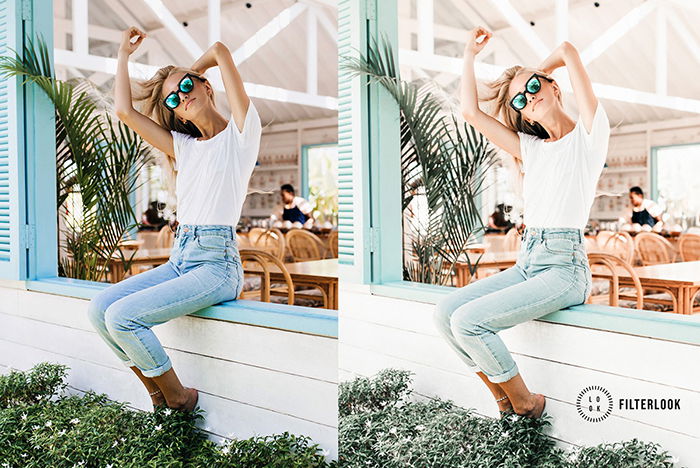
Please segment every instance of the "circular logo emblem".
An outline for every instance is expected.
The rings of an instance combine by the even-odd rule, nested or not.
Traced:
[[[582,418],[590,422],[599,422],[605,419],[611,414],[613,406],[613,398],[609,391],[602,387],[596,385],[584,388],[579,394],[576,401],[577,411]]]

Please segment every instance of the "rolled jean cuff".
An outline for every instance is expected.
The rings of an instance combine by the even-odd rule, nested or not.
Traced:
[[[169,370],[173,366],[169,357],[164,364],[153,369],[145,370],[141,369],[141,373],[146,377],[150,378],[157,377],[163,374]]]
[[[135,366],[134,362],[132,360],[128,360],[126,361],[122,361],[122,362],[125,366],[130,368]]]
[[[493,383],[501,383],[507,381],[516,376],[520,372],[515,364],[509,371],[493,376],[487,375],[488,379]]]

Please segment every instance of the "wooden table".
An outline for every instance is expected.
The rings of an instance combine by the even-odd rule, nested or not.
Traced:
[[[325,259],[319,260],[291,263],[284,263],[287,269],[295,286],[319,287],[324,291],[328,298],[328,302],[325,307],[331,309],[338,309],[338,259]],[[269,264],[270,276],[270,282],[283,283],[284,277],[279,269],[275,265]],[[262,273],[263,271],[259,264],[253,263],[244,270],[249,273]]]
[[[140,249],[131,257],[132,251],[128,250],[122,253],[126,259],[132,258],[130,272],[132,274],[136,274],[137,270],[136,267],[141,265],[156,266],[166,263],[170,256],[172,248],[153,248],[151,249]],[[109,263],[109,276],[108,280],[113,283],[117,283],[123,279],[125,275],[122,264],[123,262],[118,253],[114,254]]]
[[[680,262],[668,264],[663,264],[634,268],[644,289],[657,289],[667,291],[675,298],[677,306],[673,312],[688,315],[694,313],[693,301],[695,296],[700,290],[700,261]],[[632,279],[626,271],[620,268],[617,272],[620,286],[634,286]],[[612,279],[612,274],[608,269],[592,272],[594,278]]]
[[[480,259],[478,254],[469,253],[469,258],[472,264],[478,260],[477,271],[477,279],[478,277],[478,269],[485,268],[490,268],[505,269],[514,266],[516,263],[519,251],[500,251],[498,252],[487,252],[482,255]],[[471,280],[471,276],[469,270],[469,266],[467,262],[455,262],[456,282],[456,287],[462,287],[468,284]]]

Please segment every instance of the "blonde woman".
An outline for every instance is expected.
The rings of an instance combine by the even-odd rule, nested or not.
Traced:
[[[485,99],[493,102],[498,119],[479,110],[474,67],[475,57],[489,41],[491,33],[480,27],[470,32],[464,54],[464,66],[461,87],[461,108],[464,118],[490,141],[515,158],[523,178],[524,224],[526,225],[516,265],[500,273],[474,282],[449,294],[437,305],[435,319],[439,331],[467,365],[477,374],[493,394],[501,413],[511,412],[538,419],[545,409],[545,395],[531,393],[526,386],[512,357],[497,332],[564,308],[585,302],[591,287],[591,275],[584,243],[583,233],[594,198],[596,186],[606,158],[610,130],[606,113],[594,93],[587,73],[576,49],[568,42],[561,44],[536,70],[515,66],[506,70],[498,80],[489,84],[491,94]],[[561,88],[549,74],[564,65],[567,69],[579,113],[577,121],[564,112]]]
[[[165,154],[177,173],[178,225],[169,261],[153,269],[128,278],[103,290],[90,301],[89,316],[92,324],[113,352],[137,375],[148,391],[154,405],[191,412],[198,404],[197,389],[183,387],[172,367],[171,361],[151,328],[156,325],[218,303],[237,299],[242,287],[242,269],[235,233],[249,180],[256,162],[260,142],[261,124],[256,109],[244,90],[244,85],[228,49],[220,42],[215,43],[188,69],[169,66],[160,69],[151,79],[139,84],[136,98],[144,103],[141,113],[133,107],[128,68],[128,58],[142,43],[147,35],[133,27],[124,32],[118,55],[118,66],[115,81],[115,105],[117,117],[152,145]],[[231,114],[228,119],[215,108],[213,87],[201,73],[214,66],[219,66]]]

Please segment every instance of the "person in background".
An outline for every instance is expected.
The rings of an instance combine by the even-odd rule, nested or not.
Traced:
[[[282,203],[282,207],[276,212],[276,218],[284,221],[297,222],[308,225],[313,224],[313,211],[312,207],[308,201],[301,197],[295,196],[295,188],[290,184],[285,184],[280,187],[280,195]]]
[[[149,208],[143,213],[142,218],[142,223],[141,230],[153,230],[157,231],[168,222],[164,219],[160,215],[158,208],[158,201],[153,201],[149,203]]]
[[[626,221],[632,224],[638,224],[642,226],[647,225],[654,227],[657,223],[662,222],[662,210],[653,200],[645,199],[643,190],[638,185],[630,188],[629,193],[629,197],[632,208],[631,215],[627,215]]]
[[[487,232],[508,232],[515,225],[509,220],[508,213],[512,210],[511,206],[500,203],[496,207],[494,212],[490,215],[487,228]]]

